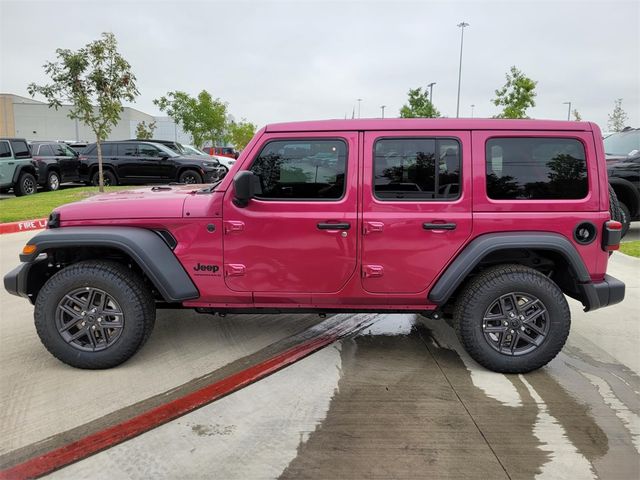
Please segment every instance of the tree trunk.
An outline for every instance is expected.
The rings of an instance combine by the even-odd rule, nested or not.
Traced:
[[[99,138],[97,138],[97,148],[98,162],[99,184],[99,192],[104,193],[103,167],[102,156],[101,142]]]

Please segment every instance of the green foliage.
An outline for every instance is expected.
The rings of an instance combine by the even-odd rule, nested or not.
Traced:
[[[628,242],[624,242],[620,244],[620,251],[628,255],[640,258],[640,241],[630,241]]]
[[[617,98],[614,103],[614,109],[612,113],[608,115],[608,129],[615,132],[619,132],[623,130],[628,117],[627,113],[623,110],[622,105],[622,98]]]
[[[575,121],[582,121],[582,118],[580,114],[577,110],[578,109],[574,109],[572,112]]]
[[[400,118],[437,118],[441,116],[439,111],[434,107],[428,96],[428,92],[419,87],[415,89],[410,89],[408,93],[408,103],[403,106],[400,111]]]
[[[245,148],[245,147],[253,137],[256,131],[256,125],[243,119],[241,122],[230,122],[228,130],[230,141],[238,151]]]
[[[156,128],[156,122],[154,121],[147,124],[144,120],[138,123],[136,130],[136,139],[143,140],[148,140],[153,138],[153,134]]]
[[[76,51],[61,49],[56,49],[57,61],[47,63],[43,66],[46,74],[51,78],[51,83],[39,86],[32,82],[28,87],[28,91],[31,96],[38,94],[44,96],[50,107],[57,109],[66,101],[72,104],[68,117],[77,119],[90,127],[95,135],[98,146],[98,157],[100,177],[100,191],[103,191],[101,141],[105,141],[112,129],[118,122],[123,109],[122,101],[132,102],[139,93],[136,86],[136,79],[131,70],[131,65],[117,52],[117,41],[113,33],[104,32],[99,39]]]
[[[512,66],[509,73],[506,74],[506,83],[502,88],[495,91],[496,98],[491,101],[497,106],[503,108],[502,112],[493,118],[507,118],[511,119],[524,118],[528,118],[526,114],[527,109],[535,106],[535,89],[537,82],[526,76],[514,66]]]
[[[215,145],[220,143],[224,140],[227,126],[227,104],[219,99],[214,99],[209,92],[203,90],[195,98],[182,91],[172,91],[158,99],[154,100],[154,104],[169,115],[176,123],[180,124],[184,131],[191,134],[194,145],[199,148],[208,141]]]

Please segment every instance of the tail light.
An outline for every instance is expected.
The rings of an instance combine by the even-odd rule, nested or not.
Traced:
[[[622,224],[617,221],[610,220],[610,221],[605,222],[603,229],[603,241],[602,246],[603,250],[607,251],[611,251],[618,250],[621,239]]]
[[[79,156],[79,161],[86,161],[88,160],[88,156],[82,155]]]

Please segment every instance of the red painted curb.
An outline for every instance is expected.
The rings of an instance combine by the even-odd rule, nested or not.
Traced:
[[[43,219],[27,220],[17,222],[5,223],[0,223],[0,234],[15,233],[25,231],[44,229],[47,223],[47,218],[41,218]]]
[[[337,326],[321,335],[289,349],[262,363],[255,365],[192,393],[150,410],[135,417],[29,460],[0,472],[0,479],[13,480],[35,478],[46,474],[132,438],[192,411],[281,369],[330,344],[351,330],[342,326]]]

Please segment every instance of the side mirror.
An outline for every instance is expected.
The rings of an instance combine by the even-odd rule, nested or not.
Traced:
[[[260,182],[260,178],[253,171],[241,171],[236,174],[233,181],[234,185],[235,194],[233,202],[237,206],[243,208],[247,206],[250,200],[258,194],[262,193]]]

